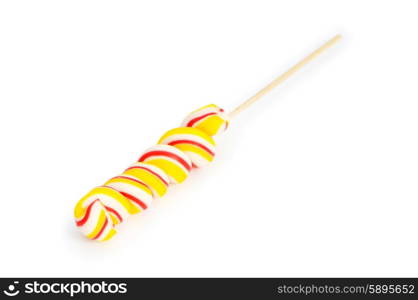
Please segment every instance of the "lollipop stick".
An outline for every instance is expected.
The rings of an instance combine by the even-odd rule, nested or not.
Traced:
[[[336,35],[314,51],[283,73],[262,89],[250,98],[241,104],[228,114],[228,117],[231,119],[254,103],[258,100],[263,96],[283,82],[300,69],[330,47],[334,45],[341,37],[341,35]]]

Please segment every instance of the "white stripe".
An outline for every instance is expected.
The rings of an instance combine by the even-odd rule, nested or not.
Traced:
[[[196,153],[189,151],[187,151],[187,153],[190,157],[196,167],[201,168],[199,167],[203,167],[209,164],[211,162],[202,156]]]
[[[86,222],[83,226],[78,227],[83,234],[87,236],[91,234],[93,232],[97,225],[101,211],[105,211],[106,214],[105,208],[102,205],[99,200],[92,205],[90,212],[90,214]]]
[[[132,184],[130,184],[122,182],[111,182],[105,185],[112,187],[117,190],[131,195],[143,202],[144,204],[148,206],[151,204],[152,200],[152,196],[140,188],[138,188]],[[127,198],[130,202],[136,206],[141,210],[145,209],[143,208],[136,203]]]

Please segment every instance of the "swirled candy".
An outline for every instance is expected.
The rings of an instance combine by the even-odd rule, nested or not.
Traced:
[[[180,183],[184,181],[188,176],[189,172],[191,171],[192,165],[191,161],[187,155],[183,152],[175,147],[167,145],[155,145],[147,150],[138,160],[138,162],[145,162],[149,164],[154,165],[158,167],[164,171],[168,176],[171,183]]]
[[[145,183],[132,176],[121,176],[123,175],[114,177],[105,183],[105,186],[114,188],[116,190],[126,198],[128,199],[138,212],[146,209],[151,203],[153,199],[152,193]]]
[[[161,197],[166,193],[169,185],[183,182],[188,176],[193,167],[203,167],[213,160],[215,153],[215,142],[212,137],[226,129],[228,122],[223,114],[223,110],[215,105],[208,105],[193,112],[185,119],[183,126],[169,130],[161,137],[157,144],[144,152],[136,162],[125,170],[121,175],[111,178],[102,186],[93,189],[76,204],[74,214],[77,227],[87,238],[98,241],[105,241],[111,238],[116,232],[115,226],[126,220],[131,215],[136,214],[148,208],[154,199]]]
[[[162,197],[167,191],[169,184],[169,178],[163,170],[156,166],[150,164],[137,162],[128,168],[124,171],[123,175],[131,176],[142,182],[146,184],[146,185],[152,192],[155,197]]]
[[[215,153],[215,143],[212,137],[208,135],[200,129],[191,127],[180,127],[168,131],[159,140],[158,144],[165,144],[176,147],[187,155],[190,159],[194,167],[201,167],[206,165],[212,161],[214,157]]]
[[[226,130],[228,126],[228,121],[226,115],[224,114],[224,110],[213,104],[209,104],[211,105],[204,106],[190,113],[183,121],[182,126],[187,127],[192,127],[197,128],[203,131],[207,134],[211,136],[215,136]]]
[[[116,232],[114,226],[122,222],[130,215],[139,212],[139,209],[134,206],[126,197],[111,187],[102,186],[95,188],[91,191],[78,202],[75,208],[74,213],[77,226],[86,237],[93,240],[102,241],[110,239]]]

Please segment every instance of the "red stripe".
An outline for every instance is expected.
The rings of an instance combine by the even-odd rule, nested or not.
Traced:
[[[201,148],[207,152],[211,155],[213,156],[216,154],[213,152],[208,148],[202,144],[199,143],[194,141],[188,140],[176,140],[167,144],[173,146],[177,144],[182,144],[186,143],[187,144],[191,144],[197,146]]]
[[[108,211],[115,215],[119,220],[121,223],[123,220],[123,219],[121,215],[114,209],[108,206],[104,206],[106,209]]]
[[[154,156],[160,156],[158,155],[166,156],[175,160],[179,162],[185,168],[189,171],[191,171],[191,166],[184,160],[179,156],[170,152],[166,151],[162,151],[156,150],[158,151],[151,151],[144,154],[140,157],[138,161],[141,162],[142,162],[148,158]]]
[[[193,127],[194,124],[199,121],[208,116],[212,115],[216,115],[216,113],[215,112],[212,112],[205,114],[195,118],[191,119],[186,125],[186,127]]]
[[[106,217],[105,221],[102,227],[95,237],[92,238],[93,240],[96,239],[102,234],[108,223],[108,218]]]
[[[129,167],[127,170],[138,168],[136,169],[143,169],[154,175],[160,179],[167,187],[168,185],[168,181],[167,183],[165,179],[160,176],[160,175],[153,171],[145,167],[141,166],[131,166],[133,167]]]
[[[125,192],[119,191],[121,194],[130,200],[136,203],[142,208],[145,210],[146,208],[147,210],[147,205],[139,199],[130,194],[129,194]]]
[[[89,204],[87,208],[86,213],[82,219],[77,221],[76,220],[76,225],[79,226],[83,226],[87,221],[90,215],[92,207],[96,201],[99,201],[99,199],[94,200],[92,203]]]

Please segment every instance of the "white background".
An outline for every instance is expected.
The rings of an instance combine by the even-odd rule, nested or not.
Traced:
[[[418,276],[417,208],[418,150],[417,31],[417,1],[151,1],[1,1],[0,6],[0,163],[1,205],[0,228],[0,276]],[[116,175],[133,162],[167,130],[177,126],[188,112],[206,104],[215,103],[230,110],[323,42],[338,32],[345,37],[340,43],[236,119],[220,139],[216,161],[205,169],[194,172],[186,182],[173,188],[149,210],[128,220],[113,240],[105,244],[88,241],[77,232],[72,216],[74,203],[93,187]]]

